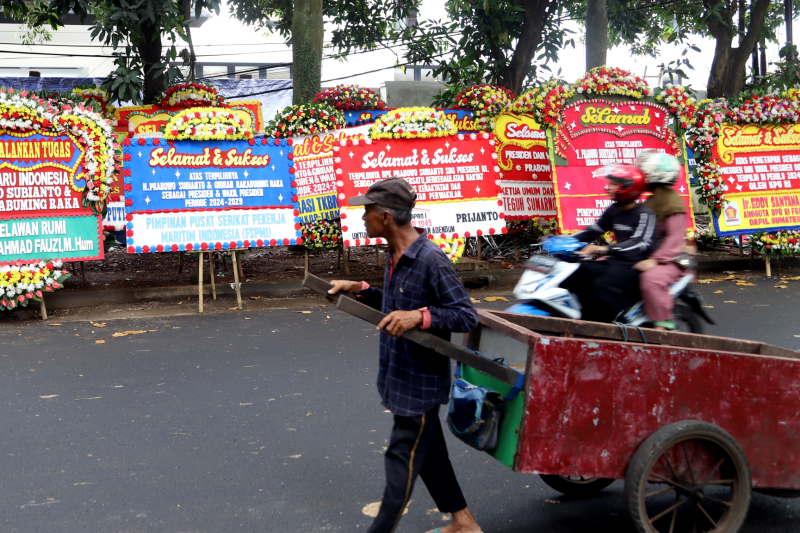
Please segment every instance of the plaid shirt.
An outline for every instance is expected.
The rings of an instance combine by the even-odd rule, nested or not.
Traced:
[[[450,332],[469,332],[477,326],[477,313],[450,259],[423,233],[395,263],[391,248],[388,253],[383,290],[371,287],[358,293],[358,297],[365,303],[387,314],[396,310],[416,310],[427,307],[430,314],[430,333],[450,341]],[[384,406],[398,416],[416,416],[448,401],[451,375],[449,358],[402,338],[395,338],[382,330],[380,336],[380,360],[377,386]]]

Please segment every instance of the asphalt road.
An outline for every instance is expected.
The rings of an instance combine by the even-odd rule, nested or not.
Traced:
[[[182,533],[360,531],[368,527],[370,505],[379,501],[384,481],[382,457],[392,418],[380,405],[375,388],[378,341],[372,326],[310,299],[307,308],[131,320],[108,320],[103,328],[82,321],[48,325],[37,322],[0,327],[0,401],[4,422],[0,460],[0,531],[31,533]],[[617,482],[594,498],[579,501],[563,498],[532,475],[513,473],[487,455],[471,450],[448,434],[452,459],[471,507],[487,533],[572,532],[632,532],[622,501],[622,482]],[[737,287],[728,281],[699,286],[720,325],[709,329],[709,333],[765,341],[800,350],[800,328],[795,321],[800,282],[787,282],[787,290],[772,287],[780,282],[753,278],[754,286]],[[800,500],[785,500],[755,494],[744,532],[774,533],[796,531],[800,525]],[[418,532],[448,523],[420,483],[398,532]],[[112,334],[127,331],[146,331],[118,338]],[[496,301],[489,306],[501,308],[509,304]]]

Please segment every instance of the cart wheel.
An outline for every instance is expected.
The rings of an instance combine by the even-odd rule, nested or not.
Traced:
[[[625,495],[628,511],[638,533],[676,533],[686,531],[697,532],[736,533],[745,520],[751,496],[751,477],[748,462],[741,448],[727,432],[711,424],[700,421],[684,421],[668,425],[653,433],[638,449],[628,468],[625,481]]]
[[[585,477],[579,476],[545,475],[540,475],[540,477],[548,486],[565,495],[575,497],[587,497],[595,494],[601,491],[615,481],[614,479]]]

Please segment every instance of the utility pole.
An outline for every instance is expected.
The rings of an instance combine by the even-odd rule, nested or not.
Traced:
[[[786,46],[789,47],[793,44],[792,24],[793,18],[793,11],[792,0],[784,0],[785,16],[786,38]],[[789,60],[794,59],[793,55],[790,50],[787,59]],[[790,47],[786,49],[791,50]]]

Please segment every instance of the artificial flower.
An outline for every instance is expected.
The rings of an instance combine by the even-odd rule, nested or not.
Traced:
[[[458,134],[454,124],[447,118],[443,112],[432,108],[418,107],[409,107],[396,109],[378,117],[369,132],[371,139],[419,138],[442,137]]]
[[[326,89],[318,93],[312,102],[330,106],[341,111],[355,111],[377,109],[384,109],[386,105],[376,94],[373,90],[356,85],[338,85],[335,87]]]
[[[168,89],[157,98],[157,103],[163,106],[182,107],[213,107],[221,105],[224,99],[219,93],[218,89],[210,84],[192,81],[174,85]]]
[[[171,117],[165,128],[164,138],[170,140],[248,140],[253,138],[253,133],[244,121],[230,109],[210,107],[191,108],[180,111]]]
[[[326,104],[313,103],[296,106],[289,106],[278,112],[266,128],[267,136],[283,138],[324,133],[333,130],[341,129],[345,123],[344,115],[338,110]]]

